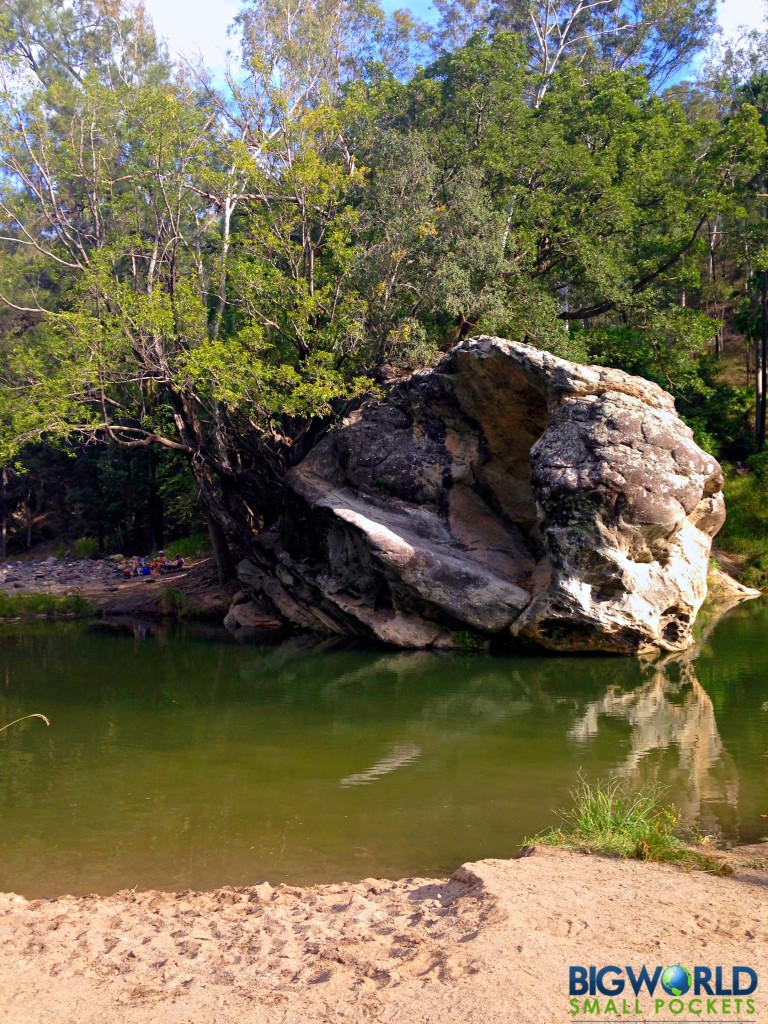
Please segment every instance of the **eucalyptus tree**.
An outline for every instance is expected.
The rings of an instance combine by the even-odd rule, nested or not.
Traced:
[[[755,436],[758,450],[762,451],[766,442],[766,423],[768,403],[768,157],[762,161],[743,191],[745,206],[749,214],[748,221],[741,233],[741,263],[745,277],[744,296],[738,318],[739,325],[754,346],[755,416]],[[748,80],[737,85],[733,93],[733,105],[736,110],[746,105],[755,110],[764,131],[768,136],[768,69],[753,74]]]
[[[655,89],[659,89],[709,45],[716,27],[716,0],[435,0],[440,19],[434,35],[436,45],[448,51],[462,47],[474,32],[512,31],[525,42],[529,70],[536,76],[532,84],[532,100],[536,106],[540,103],[558,69],[567,63],[580,67],[586,77],[600,71],[641,68]]]
[[[0,72],[0,145],[7,169],[0,183],[0,220],[5,250],[0,295],[18,328],[5,333],[0,408],[3,463],[36,438],[105,439],[127,447],[159,445],[186,456],[201,495],[222,573],[231,571],[229,542],[241,543],[278,513],[281,475],[317,424],[333,407],[366,389],[365,302],[352,285],[354,211],[348,199],[363,183],[347,126],[364,115],[363,69],[408,57],[409,22],[387,20],[375,5],[351,0],[327,0],[298,6],[247,4],[240,16],[244,73],[227,100],[188,75],[171,74],[139,7],[133,19],[117,4],[80,3],[71,9],[72,34],[95,44],[76,59],[40,6],[20,2],[15,22],[3,24],[5,41],[20,33],[23,45],[7,43]]]
[[[600,356],[596,346],[607,344],[607,332],[630,329],[654,340],[659,370],[679,377],[678,355],[701,350],[704,336],[715,328],[697,309],[679,309],[680,282],[698,273],[700,248],[711,217],[740,207],[739,181],[747,180],[761,158],[764,142],[754,109],[746,106],[725,124],[688,118],[679,106],[654,96],[646,79],[638,71],[603,71],[585,82],[577,67],[563,65],[537,108],[529,104],[527,54],[513,33],[498,33],[490,44],[477,37],[459,52],[446,55],[394,93],[384,137],[371,143],[371,207],[381,182],[386,199],[399,153],[401,186],[381,214],[380,238],[389,245],[392,272],[388,278],[379,270],[390,306],[398,290],[403,303],[432,301],[430,327],[441,344],[452,339],[451,330],[492,329],[571,354]],[[413,179],[414,206],[422,208],[409,227],[404,180],[416,145],[421,153]],[[460,202],[474,211],[475,235],[464,232],[461,246],[453,234]],[[432,288],[427,256],[442,273],[440,288]]]

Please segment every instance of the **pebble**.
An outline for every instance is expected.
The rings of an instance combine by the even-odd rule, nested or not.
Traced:
[[[0,564],[0,589],[20,589],[25,588],[35,590],[59,586],[75,589],[87,585],[107,586],[114,585],[109,589],[117,589],[117,585],[123,578],[119,563],[112,559],[57,559],[52,557],[44,560]]]

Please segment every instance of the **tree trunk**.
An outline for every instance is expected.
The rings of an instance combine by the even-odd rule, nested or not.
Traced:
[[[219,582],[224,583],[235,578],[235,563],[225,534],[220,525],[212,515],[206,514],[208,530],[217,567]]]
[[[230,547],[230,540],[239,537],[241,530],[235,518],[227,510],[225,501],[210,466],[202,460],[193,457],[190,461],[190,466],[198,487],[215,558],[220,582],[225,582],[235,577],[235,563]]]
[[[7,474],[7,470],[4,465],[0,471],[0,559],[5,559],[7,555],[7,487],[8,481]]]
[[[33,494],[30,489],[25,496],[24,509],[26,533],[26,550],[29,551],[32,545],[32,541],[34,518],[33,507],[32,502]]]
[[[768,353],[768,271],[763,270],[761,277],[761,320],[759,345],[760,351],[758,392],[756,406],[756,437],[758,450],[763,451],[766,435],[766,390],[768,371],[766,360]]]
[[[149,483],[149,511],[153,546],[159,550],[164,547],[164,503],[159,493],[156,476],[157,455],[154,449],[150,448],[148,453],[149,461],[148,469]]]

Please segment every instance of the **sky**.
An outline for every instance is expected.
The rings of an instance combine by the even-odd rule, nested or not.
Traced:
[[[166,40],[173,56],[180,55],[192,59],[200,55],[210,69],[222,68],[226,62],[226,51],[232,45],[227,36],[227,30],[240,6],[237,0],[143,0],[157,30]],[[751,28],[765,27],[766,5],[762,0],[721,0],[719,11],[721,26],[728,35],[735,34],[741,25]],[[420,17],[428,17],[429,0],[384,0],[383,8],[407,7]]]

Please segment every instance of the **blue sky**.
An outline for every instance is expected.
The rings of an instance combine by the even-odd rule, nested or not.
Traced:
[[[221,68],[225,63],[225,55],[229,44],[226,32],[239,6],[238,0],[176,0],[143,0],[158,31],[166,40],[172,53],[192,58],[200,53],[210,68]],[[767,5],[761,0],[722,0],[720,7],[720,22],[726,32],[733,35],[742,24],[748,27],[763,27]],[[429,0],[414,0],[410,3],[399,0],[383,0],[384,8],[408,7],[421,17],[428,17],[430,8]]]

